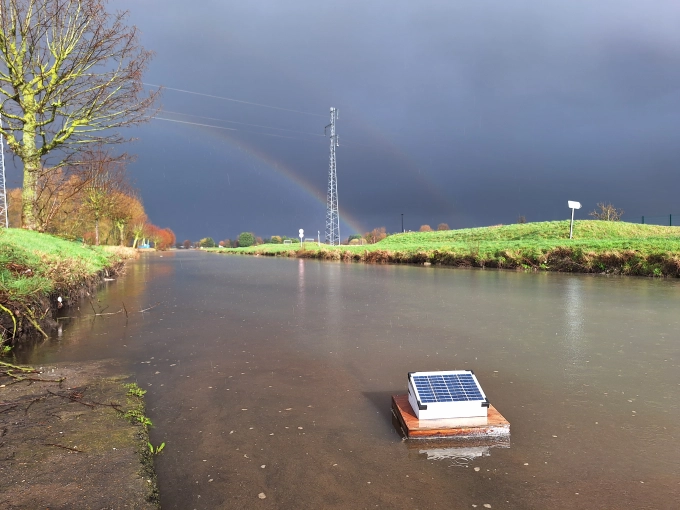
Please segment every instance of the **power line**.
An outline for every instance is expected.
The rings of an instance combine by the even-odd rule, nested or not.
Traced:
[[[219,129],[235,131],[238,131],[238,129],[226,127],[210,125],[201,123],[196,123],[187,121],[183,121],[170,119],[158,117],[154,117],[154,120],[160,120],[178,123],[188,124],[192,125],[208,127]]]
[[[218,99],[245,104],[284,111],[314,116],[324,117],[324,115],[314,113],[291,109],[275,106],[252,102],[231,98],[203,93],[182,89],[167,87],[160,85],[147,83],[143,82],[144,85],[155,87],[162,87],[169,90],[207,97]]]
[[[303,138],[287,136],[283,135],[268,133],[260,133],[252,131],[248,131],[235,128],[226,127],[222,126],[217,126],[208,124],[185,121],[178,120],[174,119],[170,119],[159,117],[154,117],[154,120],[159,120],[177,123],[187,124],[192,125],[212,128],[225,130],[236,131],[238,132],[252,134],[268,136],[295,140],[312,141],[312,140]]]
[[[162,110],[162,112],[170,114],[189,116],[202,119],[212,120],[231,123],[241,125],[252,127],[257,127],[267,129],[276,130],[308,135],[313,136],[324,137],[324,135],[317,133],[312,133],[283,128],[253,124],[230,120],[210,117],[202,116],[198,115],[172,111],[166,110]]]
[[[284,131],[312,136],[324,137],[324,135],[319,134],[269,126],[252,124],[229,120],[184,113],[166,110],[162,110],[163,113],[189,116],[198,118],[232,123],[252,127],[258,127],[268,129]],[[236,131],[253,134],[261,134],[266,136],[270,136],[298,140],[310,141],[308,139],[296,137],[289,137],[267,133],[259,133],[251,131],[246,131],[233,128],[224,127],[178,120],[158,117],[154,117],[155,120],[163,120],[171,122],[182,123],[193,125]],[[352,140],[348,142],[345,137],[343,145],[348,146],[373,148],[373,145],[358,143]]]

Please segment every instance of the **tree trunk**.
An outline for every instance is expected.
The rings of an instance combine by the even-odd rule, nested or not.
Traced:
[[[99,219],[97,215],[95,218],[95,245],[98,246],[99,246]]]
[[[120,234],[120,245],[121,247],[125,245],[125,241],[124,234],[125,225],[124,223],[120,223],[119,222],[118,227]]]
[[[35,230],[37,226],[35,215],[36,188],[40,166],[40,160],[38,159],[36,164],[29,166],[29,162],[25,162],[24,169],[22,196],[22,216],[21,223],[23,228],[31,230]]]
[[[33,145],[33,147],[27,147],[26,152],[34,153],[24,159],[22,200],[22,227],[34,231],[37,227],[35,212],[36,190],[39,173],[41,169],[41,160],[39,155],[35,149],[34,143],[32,144],[26,139],[25,146]],[[30,138],[31,134],[24,131],[24,138]]]

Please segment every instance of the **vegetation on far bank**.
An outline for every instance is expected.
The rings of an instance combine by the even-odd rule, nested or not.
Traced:
[[[50,235],[19,229],[0,229],[0,342],[12,339],[21,330],[24,319],[36,329],[40,330],[40,323],[57,303],[44,302],[58,292],[62,297],[62,302],[66,302],[70,297],[97,280],[102,271],[114,270],[127,258],[134,256],[135,251],[130,248],[112,247],[95,247],[61,239]]]
[[[315,243],[305,243],[303,247],[289,244],[266,244],[244,248],[214,248],[206,251],[224,253],[315,258],[321,259],[386,263],[426,263],[465,267],[486,267],[514,269],[680,277],[680,228],[607,221],[583,220],[574,222],[574,239],[569,239],[569,220],[466,229],[392,234],[375,244],[365,245],[319,246]]]

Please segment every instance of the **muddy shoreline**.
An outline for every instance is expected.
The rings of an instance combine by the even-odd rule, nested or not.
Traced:
[[[131,411],[144,413],[143,397],[132,394],[125,385],[129,380],[114,363],[106,361],[47,365],[28,372],[0,366],[0,507],[8,509],[65,508],[123,508],[158,509],[158,492],[152,456],[149,450],[147,429],[136,419],[131,419]]]
[[[96,293],[97,288],[102,285],[107,278],[122,276],[125,271],[125,261],[119,261],[72,285],[59,287],[47,295],[35,296],[29,305],[12,302],[0,303],[13,314],[11,315],[3,310],[0,314],[0,327],[5,331],[8,339],[4,342],[13,349],[21,348],[27,344],[34,345],[46,339],[50,333],[54,332],[58,326],[56,318],[58,309],[75,306]]]

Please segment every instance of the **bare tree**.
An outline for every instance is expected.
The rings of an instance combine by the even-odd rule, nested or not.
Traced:
[[[620,221],[623,214],[624,210],[615,208],[611,203],[598,203],[597,208],[593,211],[588,214],[598,220],[611,221]]]
[[[449,225],[446,223],[440,223],[439,225],[438,223],[437,230],[440,231],[445,231],[450,230]]]
[[[150,119],[148,112],[160,91],[143,94],[142,74],[153,55],[139,46],[137,28],[125,25],[127,12],[106,13],[107,0],[0,0],[0,113],[5,123],[0,132],[6,139],[10,148],[23,164],[22,226],[33,230],[37,227],[35,215],[36,184],[43,167],[43,159],[50,153],[58,154],[59,162],[53,168],[61,166],[61,162],[80,147],[90,143],[115,143],[125,141],[115,130],[121,127],[135,125]]]
[[[429,225],[425,224],[427,225],[421,225],[420,229],[419,227],[419,232],[431,232],[432,230],[432,229]]]
[[[41,232],[57,232],[56,223],[63,223],[64,216],[76,216],[79,203],[78,197],[87,183],[85,176],[80,175],[77,167],[68,165],[58,169],[44,168],[38,175],[35,186],[35,198],[33,210],[36,223],[36,229]],[[71,221],[70,224],[79,223]]]
[[[94,221],[95,233],[95,244],[100,245],[99,232],[99,223],[102,217],[110,215],[115,208],[120,197],[126,195],[131,195],[132,191],[128,182],[125,170],[126,155],[115,157],[98,146],[95,150],[87,153],[81,164],[81,172],[86,183],[83,188],[83,201],[84,209],[90,213]]]

